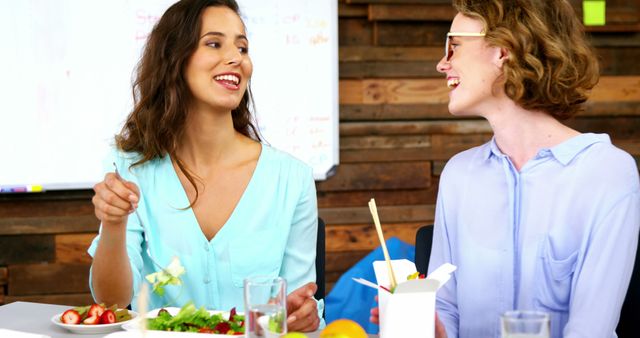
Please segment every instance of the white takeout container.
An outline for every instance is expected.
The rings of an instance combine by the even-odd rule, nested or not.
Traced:
[[[407,280],[407,276],[413,274],[417,271],[414,263],[406,259],[390,261],[398,284],[393,295],[382,288],[378,288],[380,332],[380,338],[435,338],[435,317],[436,291],[450,279],[452,272],[457,269],[454,265],[446,263],[435,270],[425,279],[419,279]],[[390,283],[386,261],[374,261],[373,265],[378,285],[389,287]]]

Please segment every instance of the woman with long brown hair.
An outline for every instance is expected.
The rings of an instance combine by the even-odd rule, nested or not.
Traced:
[[[116,141],[114,151],[107,160],[107,172],[103,181],[95,185],[95,213],[101,221],[101,230],[88,251],[93,257],[90,284],[95,300],[109,304],[131,304],[135,307],[139,287],[147,275],[161,270],[157,265],[167,266],[173,257],[178,256],[187,273],[181,276],[182,285],[164,287],[164,295],[153,294],[149,307],[161,307],[170,302],[177,307],[191,300],[198,306],[221,310],[242,307],[243,278],[258,275],[284,277],[288,283],[288,324],[290,330],[308,331],[317,329],[322,304],[317,305],[312,296],[316,289],[314,264],[317,226],[317,211],[315,189],[311,168],[291,156],[262,143],[249,108],[251,101],[249,84],[253,69],[249,53],[249,41],[235,0],[181,0],[168,9],[151,32],[138,68],[134,88],[134,107]]]

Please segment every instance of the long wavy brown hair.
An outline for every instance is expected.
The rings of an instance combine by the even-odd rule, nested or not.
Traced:
[[[559,120],[566,119],[583,110],[590,91],[599,81],[599,65],[593,49],[585,37],[584,28],[571,5],[565,0],[453,0],[453,6],[463,15],[482,21],[485,27],[485,39],[489,45],[506,49],[510,54],[503,66],[503,80],[506,95],[525,109],[545,111]]]
[[[196,196],[189,206],[194,204],[199,194],[196,184],[197,176],[189,170],[176,153],[179,142],[184,133],[188,109],[193,98],[186,81],[184,74],[189,59],[197,49],[202,23],[201,19],[203,11],[209,6],[226,6],[240,16],[238,4],[233,0],[181,0],[173,5],[164,13],[150,33],[140,61],[136,69],[136,76],[133,86],[133,94],[134,106],[121,131],[115,138],[117,148],[127,152],[139,153],[139,158],[132,167],[169,154],[196,190]],[[257,141],[261,141],[250,107],[253,99],[248,85],[246,90],[237,108],[231,111],[234,129],[240,133]]]

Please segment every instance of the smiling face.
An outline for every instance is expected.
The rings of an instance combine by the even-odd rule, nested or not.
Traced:
[[[198,47],[190,58],[185,71],[185,78],[194,100],[193,105],[196,109],[201,108],[230,111],[238,106],[245,92],[252,73],[252,63],[248,53],[248,43],[243,22],[237,14],[227,6],[207,7],[202,14],[202,25]]]
[[[496,85],[496,80],[501,74],[502,53],[498,47],[491,47],[487,44],[482,36],[456,36],[460,35],[475,35],[484,31],[483,22],[457,13],[452,23],[450,31],[452,36],[448,37],[449,41],[448,60],[446,54],[437,65],[437,70],[446,75],[447,84],[451,91],[449,96],[450,100],[448,107],[450,112],[454,115],[474,115],[483,116],[492,109],[494,101],[502,91],[501,87]]]

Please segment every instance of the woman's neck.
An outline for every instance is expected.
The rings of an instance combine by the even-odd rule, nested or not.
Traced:
[[[199,167],[206,168],[223,163],[229,160],[242,136],[235,131],[230,111],[226,113],[201,112],[197,111],[188,115],[185,127],[185,131],[178,146],[177,153],[178,157],[188,165],[188,167],[197,172]]]
[[[575,136],[579,135],[579,132],[566,126],[547,113],[523,109],[511,101],[503,106],[495,112],[486,117],[494,131],[496,142],[501,151],[509,157],[518,171],[543,148],[550,148],[559,144]]]

